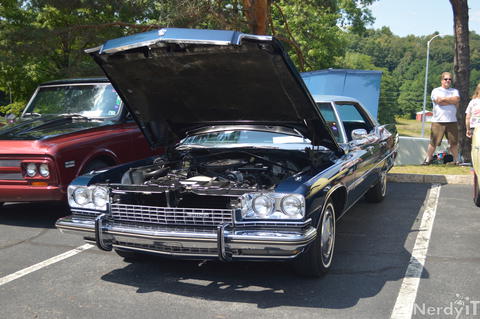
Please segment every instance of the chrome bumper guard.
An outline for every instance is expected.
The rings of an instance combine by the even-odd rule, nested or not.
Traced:
[[[81,235],[88,241],[95,242],[100,249],[109,251],[115,249],[137,251],[173,256],[207,259],[219,259],[226,262],[234,260],[254,260],[258,259],[265,260],[287,260],[295,257],[301,253],[305,247],[313,241],[317,234],[316,229],[311,226],[305,228],[287,229],[260,229],[240,227],[235,228],[231,223],[225,223],[214,229],[183,228],[157,225],[147,226],[113,223],[107,219],[104,213],[94,219],[69,216],[59,219],[55,226],[63,232]]]

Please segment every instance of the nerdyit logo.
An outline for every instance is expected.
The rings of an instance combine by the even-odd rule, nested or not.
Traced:
[[[469,297],[465,297],[459,294],[455,294],[455,300],[448,303],[448,305],[440,306],[436,306],[428,305],[424,303],[420,304],[415,303],[413,310],[413,315],[434,316],[434,317],[443,316],[450,316],[456,319],[460,318],[460,316],[465,317],[472,316],[472,317],[480,315],[480,300],[474,300]]]

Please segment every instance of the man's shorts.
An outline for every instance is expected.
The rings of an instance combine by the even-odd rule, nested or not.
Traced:
[[[458,131],[457,122],[432,122],[430,140],[430,144],[436,147],[441,145],[442,140],[445,135],[450,145],[457,145],[458,141]]]

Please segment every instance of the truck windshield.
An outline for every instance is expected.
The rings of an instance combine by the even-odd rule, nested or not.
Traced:
[[[105,118],[114,117],[118,115],[122,101],[110,83],[105,84],[90,84],[50,86],[40,87],[25,110],[24,116],[33,114],[38,116],[45,115],[72,114],[78,114],[86,117],[97,118]]]

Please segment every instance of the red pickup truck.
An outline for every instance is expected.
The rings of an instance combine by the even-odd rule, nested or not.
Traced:
[[[4,202],[35,201],[57,201],[66,200],[67,185],[76,177],[90,171],[159,154],[160,150],[151,150],[140,129],[130,116],[118,94],[106,78],[96,78],[94,79],[81,79],[59,80],[41,84],[34,93],[22,114],[16,121],[0,127],[0,205]]]

